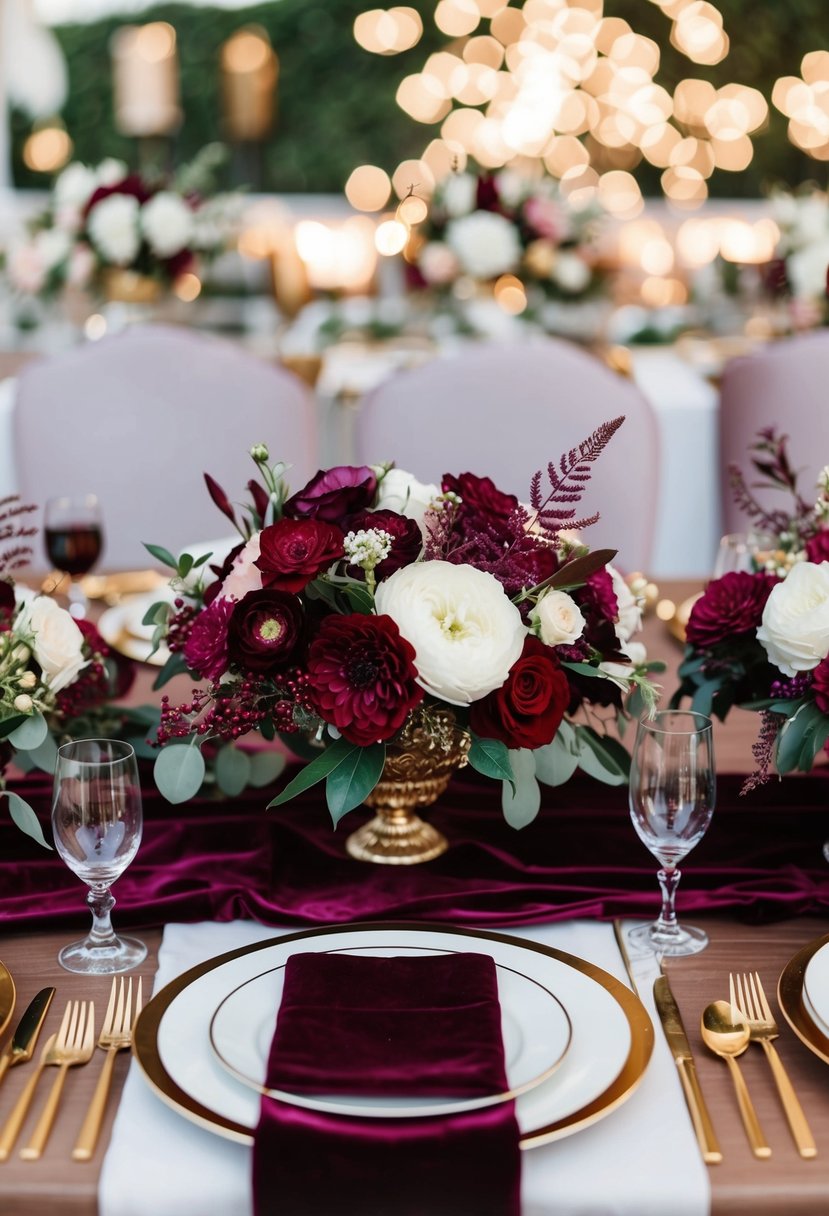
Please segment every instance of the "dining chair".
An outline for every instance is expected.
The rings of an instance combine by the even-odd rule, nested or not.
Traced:
[[[391,377],[366,397],[355,423],[355,456],[360,464],[391,460],[423,481],[439,483],[443,474],[469,471],[491,477],[498,487],[528,502],[531,476],[548,465],[587,438],[602,423],[623,414],[626,420],[601,454],[580,504],[576,504],[577,517],[600,512],[600,519],[584,533],[589,546],[618,548],[617,565],[626,572],[648,569],[652,553],[659,488],[659,439],[656,419],[650,404],[630,379],[610,370],[601,360],[566,341],[553,338],[505,345],[475,344],[460,352]]]
[[[749,450],[761,428],[773,426],[789,437],[789,453],[792,465],[799,472],[798,483],[801,494],[810,502],[813,498],[818,475],[829,460],[829,411],[826,404],[827,385],[829,381],[829,332],[823,330],[784,339],[727,363],[722,376],[719,425],[720,458],[719,463],[724,533],[745,532],[751,523],[735,502],[729,476],[729,466],[736,463],[751,484],[760,479],[751,470]],[[781,492],[752,488],[761,505],[787,510],[790,504]]]
[[[209,497],[201,474],[208,472],[224,487],[233,503],[245,499],[245,486],[256,470],[248,452],[253,443],[266,442],[272,459],[290,462],[289,482],[297,489],[317,470],[317,428],[314,398],[305,384],[291,372],[263,361],[225,339],[170,326],[139,326],[27,366],[19,376],[12,429],[18,487],[23,500],[42,506],[50,496],[95,493],[101,503],[105,541],[101,568],[111,570],[144,568],[152,562],[142,542],[162,543],[175,554],[194,542],[232,532],[232,525],[218,514]]]

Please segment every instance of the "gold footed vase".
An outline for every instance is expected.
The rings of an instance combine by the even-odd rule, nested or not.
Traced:
[[[388,746],[385,764],[380,781],[364,802],[377,812],[372,820],[348,837],[345,850],[355,859],[384,865],[414,865],[431,860],[441,855],[448,847],[447,838],[419,817],[417,809],[433,804],[445,790],[453,774],[465,765],[471,741],[470,736],[456,727],[451,712],[440,710],[432,714],[428,731],[420,722],[407,725],[396,741]]]

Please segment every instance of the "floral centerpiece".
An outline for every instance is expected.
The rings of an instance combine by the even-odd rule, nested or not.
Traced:
[[[319,472],[295,494],[287,488],[284,465],[271,466],[266,446],[250,450],[260,477],[249,482],[250,502],[237,509],[211,477],[205,476],[212,498],[240,533],[240,542],[221,567],[197,578],[192,556],[147,546],[174,569],[175,602],[155,605],[145,617],[173,653],[160,682],[181,669],[204,681],[182,705],[163,699],[155,782],[172,802],[195,795],[205,775],[204,748],[215,749],[215,776],[231,794],[260,779],[261,750],[245,754],[236,744],[249,733],[288,739],[310,761],[269,805],[281,804],[321,780],[334,823],[373,793],[394,750],[419,737],[439,761],[461,734],[468,764],[503,783],[505,816],[515,827],[531,821],[540,806],[539,780],[554,784],[567,780],[577,766],[612,784],[626,780],[629,755],[608,730],[606,718],[644,710],[655,699],[642,646],[632,641],[641,609],[623,579],[607,565],[614,550],[590,551],[573,532],[595,520],[576,518],[576,508],[597,459],[623,420],[618,418],[597,432],[533,479],[527,506],[474,473],[444,476],[441,485],[425,485],[395,466],[338,467]]]
[[[214,145],[172,177],[131,172],[123,162],[110,158],[93,167],[74,161],[56,179],[47,210],[33,220],[28,238],[9,249],[5,264],[11,288],[23,296],[53,296],[67,287],[92,288],[105,296],[121,294],[117,285],[127,283],[134,298],[141,294],[145,303],[185,273],[198,270],[200,262],[220,252],[227,242],[234,217],[230,196],[207,197],[218,154]]]
[[[774,259],[764,268],[764,282],[772,297],[785,302],[790,328],[796,330],[807,329],[827,323],[829,319],[829,196],[816,187],[795,193],[779,190],[771,193],[771,214],[780,231]]]
[[[133,730],[144,737],[155,721],[152,710],[115,709],[110,702],[127,692],[132,681],[132,666],[115,660],[92,622],[75,619],[50,596],[14,587],[14,573],[25,566],[31,554],[30,539],[37,531],[26,523],[34,508],[11,496],[0,501],[0,735],[0,797],[5,797],[13,820],[25,832],[46,846],[38,819],[26,800],[7,783],[9,766],[25,771],[36,769],[53,774],[58,744],[74,737],[120,735]]]
[[[773,768],[781,775],[794,770],[809,771],[829,740],[829,466],[821,474],[815,500],[801,496],[787,450],[787,439],[771,428],[761,431],[752,450],[752,464],[762,479],[758,486],[787,492],[792,504],[784,509],[770,509],[760,503],[737,466],[730,469],[736,498],[757,532],[749,570],[730,572],[711,582],[692,608],[686,630],[687,650],[679,670],[681,684],[673,699],[675,704],[690,696],[693,709],[724,719],[734,704],[761,714],[760,734],[753,750],[757,768],[743,788],[748,791],[768,779]]]

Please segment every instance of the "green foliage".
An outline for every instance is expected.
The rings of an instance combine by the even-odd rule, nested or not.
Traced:
[[[535,752],[529,749],[518,749],[509,751],[511,767],[514,777],[514,782],[504,781],[502,785],[502,809],[506,822],[516,830],[525,827],[537,817],[541,803],[541,792],[536,773]]]
[[[170,803],[177,804],[185,802],[197,795],[203,782],[206,770],[205,762],[198,746],[187,744],[170,744],[159,751],[154,767],[154,780],[160,792]]]
[[[35,813],[31,806],[17,794],[6,790],[0,791],[0,797],[5,796],[8,800],[9,811],[12,819],[18,828],[44,847],[50,849],[52,848],[43,835],[42,829]]]

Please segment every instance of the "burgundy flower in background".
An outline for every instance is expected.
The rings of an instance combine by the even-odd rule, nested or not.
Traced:
[[[729,638],[752,631],[760,625],[764,608],[772,589],[779,580],[777,576],[763,573],[731,572],[711,582],[699,600],[694,604],[686,629],[686,640],[693,646],[710,647]]]
[[[15,594],[12,584],[4,579],[0,579],[0,631],[5,631],[11,628],[11,618],[14,612],[15,606]]]
[[[479,737],[499,739],[510,748],[537,748],[551,742],[559,728],[570,698],[570,688],[552,649],[533,636],[527,636],[521,656],[511,668],[504,685],[470,706],[470,726]]]
[[[337,466],[328,470],[319,470],[304,488],[292,496],[284,503],[283,510],[285,516],[295,518],[311,518],[334,523],[371,505],[376,491],[377,477],[369,466]]]
[[[378,580],[386,578],[396,570],[412,563],[418,559],[423,548],[423,537],[417,521],[390,510],[383,509],[376,511],[362,511],[349,520],[349,530],[356,531],[371,529],[379,529],[390,535],[392,539],[390,554],[375,569],[375,576]],[[349,567],[350,574],[355,567]]]
[[[577,598],[580,604],[594,608],[608,621],[615,622],[619,611],[617,598],[613,585],[612,577],[606,568],[602,568],[589,576],[584,587]]]
[[[819,564],[825,561],[829,561],[829,529],[822,529],[807,541],[806,546],[806,553],[808,561]]]
[[[476,189],[476,206],[478,210],[491,211],[500,211],[500,198],[495,178],[492,174],[483,173],[478,177]]]
[[[232,548],[220,565],[210,564],[210,570],[214,572],[217,577],[215,581],[207,585],[204,592],[204,605],[210,605],[216,598],[221,590],[225,580],[233,567],[236,559],[245,547],[244,542],[240,543]]]
[[[323,622],[318,635],[310,647],[307,667],[311,694],[322,717],[337,728],[348,741],[363,746],[391,738],[402,726],[408,714],[423,698],[423,690],[416,683],[415,650],[402,636],[391,617],[351,614],[330,616]]]
[[[823,659],[812,672],[812,689],[817,707],[823,714],[829,715],[829,657]]]
[[[96,654],[109,660],[110,688],[107,695],[117,698],[125,696],[131,690],[136,674],[136,665],[131,661],[112,651],[92,621],[83,618],[75,620],[84,637],[87,648],[91,654]]]
[[[111,185],[97,187],[90,197],[86,204],[84,213],[87,217],[90,211],[101,201],[113,195],[122,194],[135,197],[142,206],[154,195],[154,190],[150,188],[138,174],[129,174],[120,181]]]
[[[298,592],[335,561],[343,556],[343,534],[338,528],[315,519],[292,519],[284,518],[262,530],[260,537],[260,555],[254,563],[262,573],[263,587]]]
[[[454,492],[462,498],[462,513],[473,517],[481,517],[505,523],[518,505],[517,496],[500,491],[489,477],[481,477],[468,472],[459,475],[445,474],[442,479],[442,488],[444,492]]]
[[[228,625],[228,656],[244,670],[262,673],[282,668],[295,660],[297,650],[304,637],[304,616],[300,600],[291,593],[273,589],[264,589],[260,591],[251,591],[233,606]]]
[[[228,630],[230,617],[236,605],[234,600],[217,599],[204,609],[193,622],[183,652],[184,659],[189,669],[201,677],[215,681],[225,672],[228,662]]]

